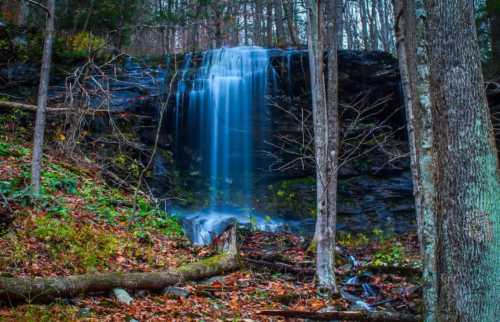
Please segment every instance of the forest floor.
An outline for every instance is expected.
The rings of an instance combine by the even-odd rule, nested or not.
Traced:
[[[289,273],[275,270],[272,266],[245,264],[241,270],[200,283],[189,283],[177,286],[185,291],[176,295],[159,292],[138,291],[131,294],[135,300],[129,305],[121,304],[110,294],[94,294],[80,298],[62,299],[49,305],[0,303],[0,321],[246,321],[279,321],[284,319],[264,317],[258,313],[262,310],[293,310],[316,311],[334,308],[338,310],[368,308],[416,314],[421,310],[421,294],[418,275],[418,243],[415,235],[386,236],[383,232],[376,231],[361,235],[340,234],[338,242],[344,253],[354,257],[356,261],[349,260],[349,256],[337,256],[337,277],[344,296],[327,299],[317,295],[312,274],[305,272],[313,269],[314,257],[306,249],[307,245],[301,237],[285,233],[271,233],[247,231],[241,233],[241,258],[251,258],[283,263],[304,269],[304,274]],[[67,159],[56,151],[47,151],[44,158],[43,187],[41,196],[34,199],[28,190],[30,174],[31,145],[3,135],[0,139],[0,218],[11,218],[0,223],[0,276],[63,276],[75,274],[112,271],[157,271],[175,267],[212,255],[215,251],[210,247],[193,247],[184,236],[177,221],[149,204],[145,197],[138,197],[137,211],[133,211],[133,196],[125,191],[111,187],[102,179],[97,168],[90,162],[83,166]]]

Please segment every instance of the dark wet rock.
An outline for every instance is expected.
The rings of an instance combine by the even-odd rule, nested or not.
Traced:
[[[167,287],[163,290],[163,294],[174,297],[181,298],[186,298],[190,296],[191,294],[191,292],[183,288],[175,287]]]
[[[214,276],[202,281],[201,284],[210,285],[214,283],[219,283],[224,284],[224,281],[225,277],[223,276]]]

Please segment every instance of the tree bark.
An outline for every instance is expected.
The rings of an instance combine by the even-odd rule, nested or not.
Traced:
[[[396,42],[407,118],[407,128],[410,146],[410,155],[419,240],[424,266],[423,278],[424,282],[424,300],[426,307],[426,321],[435,321],[434,307],[436,300],[435,251],[436,228],[434,210],[434,204],[435,184],[433,178],[435,169],[432,149],[433,143],[432,123],[429,82],[429,71],[426,40],[423,36],[423,16],[416,17],[417,9],[414,0],[398,0],[394,2]],[[423,1],[417,0],[419,8]],[[416,36],[415,29],[418,34],[418,44]]]
[[[473,0],[426,0],[422,13],[426,20],[426,35],[428,40],[434,145],[437,170],[435,177],[436,193],[437,238],[435,251],[437,279],[436,321],[496,321],[499,315],[500,275],[499,265],[500,253],[500,190],[497,155],[495,150],[492,126],[483,83],[475,24]]]
[[[336,25],[335,9],[333,4],[328,4],[328,11],[324,2],[310,0],[308,7],[308,43],[313,113],[316,170],[317,208],[317,216],[315,237],[316,247],[316,270],[319,287],[333,293],[337,292],[334,268],[335,229],[336,207],[336,194],[337,182],[336,178],[337,162],[338,126],[336,80],[337,38],[335,33]],[[328,72],[328,85],[329,95],[327,98],[327,90],[325,80],[324,50],[325,38],[327,31],[330,45],[328,57],[329,67]],[[325,23],[325,16],[328,12],[328,27]]]
[[[38,96],[36,120],[34,134],[34,141],[32,163],[32,176],[31,181],[33,192],[37,195],[40,191],[40,179],[41,165],[43,153],[44,134],[45,128],[46,110],[48,89],[50,78],[50,71],[52,56],[52,50],[54,38],[55,4],[55,0],[47,0],[48,15],[46,25],[46,32],[43,52],[42,63]]]
[[[235,270],[239,267],[238,258],[233,254],[222,254],[183,266],[174,270],[158,272],[136,273],[125,273],[121,272],[80,275],[61,277],[35,278],[14,278],[0,277],[0,301],[17,303],[22,302],[32,303],[33,302],[46,303],[58,298],[70,298],[85,294],[110,291],[116,288],[132,290],[146,289],[150,290],[159,289],[176,284],[203,279]]]

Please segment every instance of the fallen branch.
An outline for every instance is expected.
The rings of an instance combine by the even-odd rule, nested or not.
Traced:
[[[311,268],[297,266],[284,263],[280,262],[275,262],[260,260],[249,258],[242,259],[247,263],[253,266],[258,267],[266,267],[271,269],[277,271],[285,273],[294,273],[300,275],[315,275],[315,270]]]
[[[118,114],[125,113],[127,112],[121,111],[114,111],[110,109],[96,109],[88,108],[82,111],[75,108],[61,107],[62,108],[47,107],[46,110],[47,113],[81,113],[86,115],[105,114]],[[29,104],[7,101],[0,101],[0,109],[8,110],[11,109],[17,109],[29,112],[36,112],[38,106]],[[148,117],[146,116],[136,115],[139,117]],[[127,113],[127,114],[134,115],[136,114]]]
[[[393,312],[378,312],[356,311],[345,311],[323,312],[290,311],[271,310],[273,311],[263,311],[259,312],[260,315],[273,316],[279,316],[289,318],[295,318],[308,319],[322,321],[340,320],[353,321],[385,322],[417,322],[422,321],[422,317],[415,315],[405,314]]]

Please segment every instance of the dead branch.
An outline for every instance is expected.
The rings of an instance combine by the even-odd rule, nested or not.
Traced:
[[[297,318],[324,321],[338,320],[355,321],[384,322],[417,322],[422,321],[421,317],[417,315],[404,314],[395,312],[379,312],[357,311],[344,311],[322,312],[292,311],[270,310],[268,311],[263,311],[259,312],[260,315],[273,316],[279,316],[289,318]]]
[[[312,268],[293,265],[280,262],[274,262],[254,259],[246,257],[242,259],[247,263],[253,266],[258,268],[263,267],[269,268],[275,271],[286,273],[295,273],[293,274],[312,276],[315,274],[315,270]]]

